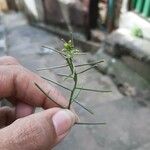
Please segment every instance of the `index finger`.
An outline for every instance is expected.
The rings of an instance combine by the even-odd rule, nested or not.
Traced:
[[[59,91],[48,83],[39,77],[39,76],[32,72],[19,65],[15,65],[7,66],[2,65],[1,67],[0,65],[0,98],[6,97],[4,98],[12,97],[12,98],[17,100],[18,101],[23,102],[32,106],[42,107],[45,109],[57,106],[56,104],[57,103],[63,106],[67,106],[68,102],[66,100]],[[51,101],[50,99],[35,86],[34,82],[38,84],[47,94],[52,99]],[[52,101],[53,99],[56,103]]]

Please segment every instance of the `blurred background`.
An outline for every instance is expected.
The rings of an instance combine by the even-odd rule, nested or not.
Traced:
[[[106,122],[107,124],[103,126],[75,126],[67,138],[57,146],[54,150],[130,150],[150,150],[150,59],[150,0],[0,0],[0,56],[10,55],[18,59],[24,66],[33,71],[68,87],[72,85],[70,81],[58,76],[59,73],[67,73],[67,69],[49,70],[37,71],[37,69],[61,65],[65,63],[64,59],[61,56],[46,48],[42,48],[42,45],[46,45],[58,50],[63,49],[63,43],[61,39],[67,40],[71,39],[73,34],[74,43],[76,47],[87,54],[75,57],[75,63],[78,64],[98,61],[104,59],[105,62],[99,64],[90,70],[80,75],[80,84],[88,88],[107,90],[111,90],[111,93],[94,93],[82,91],[78,100],[85,106],[93,110],[94,115],[90,115],[82,108],[75,104],[73,104],[82,121],[85,122]],[[70,93],[59,87],[56,87],[61,90],[65,97],[68,98]],[[9,105],[6,100],[1,102],[1,106]],[[37,112],[42,109],[37,108]],[[82,70],[87,68],[79,68]]]

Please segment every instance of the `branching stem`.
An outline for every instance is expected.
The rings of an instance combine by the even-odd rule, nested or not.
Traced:
[[[50,79],[44,78],[46,77],[41,76],[42,78],[55,84],[69,91],[70,91],[72,90],[54,81]]]
[[[55,101],[45,92],[44,91],[37,83],[34,83],[35,85],[42,93],[46,95],[46,97],[47,97],[57,105],[61,108],[66,109],[66,108],[59,104]]]
[[[70,75],[62,74],[57,74],[57,75],[69,78],[73,80],[74,81],[73,88],[71,89],[50,79],[43,77],[42,78],[59,86],[71,92],[70,94],[69,103],[67,107],[64,107],[55,101],[45,92],[44,91],[37,83],[34,83],[36,87],[52,101],[57,105],[62,108],[65,109],[71,109],[71,105],[73,102],[77,104],[81,107],[87,111],[91,114],[93,114],[93,112],[77,101],[76,100],[82,90],[84,91],[99,92],[112,92],[108,90],[88,89],[90,88],[88,88],[78,87],[78,75],[83,73],[93,68],[98,64],[104,62],[104,60],[99,61],[90,63],[81,64],[75,65],[74,62],[74,56],[77,55],[81,55],[86,53],[80,53],[74,46],[73,39],[69,41],[68,42],[64,41],[64,47],[62,51],[57,50],[53,48],[46,46],[42,46],[45,48],[47,48],[53,51],[58,53],[59,54],[66,60],[66,64],[63,65],[46,68],[42,68],[37,70],[37,71],[46,70],[63,68],[67,67],[69,68],[71,73]],[[95,123],[84,122],[81,122],[77,123],[74,124],[78,125],[105,125],[106,123],[95,122]],[[92,66],[88,68],[77,73],[76,68],[79,67],[88,66],[90,65]],[[76,95],[75,94],[76,90],[80,90]]]
[[[64,65],[57,66],[44,68],[37,69],[37,71],[41,71],[46,70],[56,69],[68,67],[68,64],[64,64]],[[91,65],[95,65],[103,62],[105,61],[103,60],[99,61],[90,63],[81,64],[77,65],[75,65],[76,69],[78,67],[88,66]]]

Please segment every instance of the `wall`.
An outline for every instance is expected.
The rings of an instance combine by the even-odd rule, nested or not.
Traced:
[[[84,2],[88,1],[90,0],[74,0],[76,1],[69,0],[65,1],[61,0],[44,0],[44,5],[46,20],[48,23],[61,24],[65,24],[64,16],[62,15],[65,13],[62,13],[62,8],[60,4],[60,1],[66,5],[65,8],[67,9],[64,11],[69,11],[65,14],[69,14],[69,23],[70,21],[72,25],[79,26],[83,26],[85,22],[85,14],[88,13],[87,8],[87,3]]]
[[[44,13],[42,0],[15,0],[17,6],[19,10],[24,11],[27,16],[28,16],[30,20],[43,21],[44,21]]]
[[[25,12],[31,21],[40,21],[52,24],[51,23],[59,25],[65,24],[65,20],[63,15],[62,10],[60,6],[60,0],[15,0],[19,10],[21,10]],[[84,27],[85,25],[85,21],[87,16],[88,18],[88,4],[89,0],[74,0],[74,2],[71,0],[67,0],[67,3],[65,4],[69,15],[69,23],[70,21],[72,25],[76,26],[80,26]],[[63,0],[62,0],[62,2],[66,2]]]
[[[36,6],[36,4],[35,0],[24,0],[24,2],[25,6],[28,11],[28,13],[34,16],[36,18],[34,19],[38,19],[38,14]]]

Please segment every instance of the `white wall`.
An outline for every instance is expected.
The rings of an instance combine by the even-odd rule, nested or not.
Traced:
[[[124,0],[122,1],[122,5],[121,12],[123,13],[128,11],[128,7],[127,9],[128,5],[128,1],[130,0]]]
[[[32,16],[35,20],[42,21],[44,20],[44,12],[42,0],[16,0],[16,2],[18,6],[20,9],[21,10],[25,11],[26,14],[30,15],[30,17]]]
[[[36,3],[35,0],[24,0],[25,6],[28,10],[30,14],[32,14],[37,20],[38,18],[38,12],[36,7]]]

